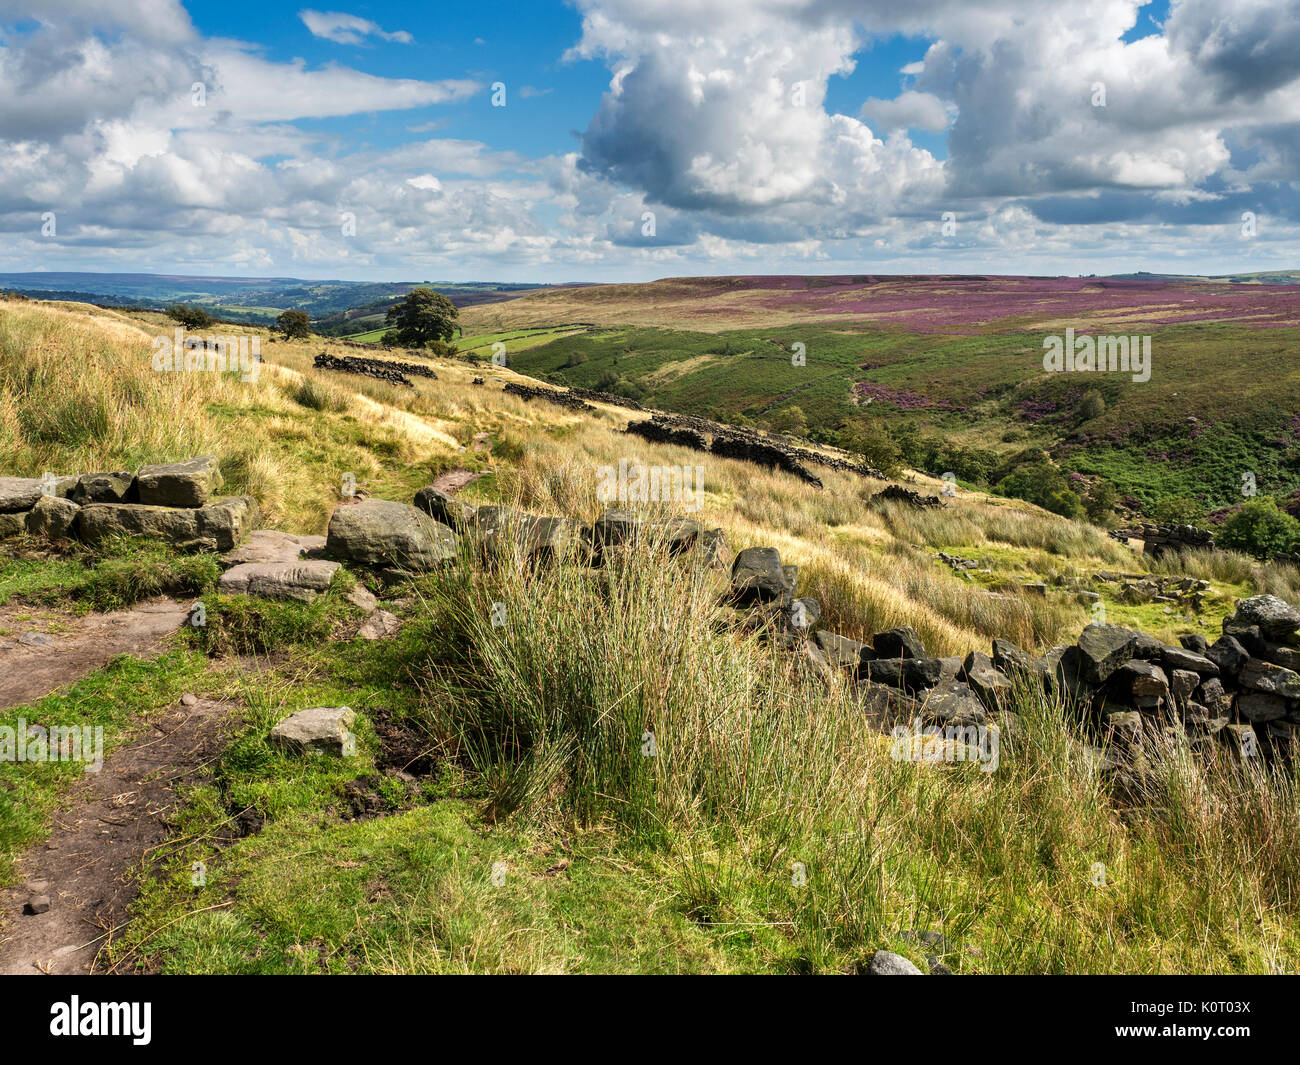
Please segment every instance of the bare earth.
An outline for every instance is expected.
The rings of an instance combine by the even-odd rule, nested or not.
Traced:
[[[176,805],[177,788],[206,781],[224,742],[225,726],[234,721],[232,704],[201,699],[191,706],[177,705],[132,744],[114,751],[98,774],[87,774],[56,817],[48,841],[18,861],[19,883],[0,893],[0,975],[43,974],[82,974],[105,971],[96,959],[122,920],[135,893],[134,874],[150,851],[168,837],[166,819]],[[44,914],[24,914],[24,904],[34,895],[48,896],[51,908]]]
[[[93,672],[118,654],[140,655],[156,648],[164,637],[179,630],[188,615],[188,606],[170,599],[156,599],[125,610],[76,618],[27,606],[0,607],[0,632],[10,633],[0,637],[0,710],[34,701]]]

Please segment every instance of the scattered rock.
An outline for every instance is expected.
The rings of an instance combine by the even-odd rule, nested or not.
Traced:
[[[886,951],[877,951],[870,960],[867,967],[867,975],[925,975],[911,961],[899,955]]]
[[[778,600],[786,593],[786,580],[779,553],[775,548],[756,547],[742,550],[736,557],[732,567],[731,582],[733,599],[740,605]]]
[[[342,756],[344,749],[346,736],[355,719],[355,713],[348,707],[316,707],[297,712],[277,724],[270,732],[270,742],[289,754],[324,753]]]
[[[81,509],[77,504],[69,500],[50,496],[42,496],[26,517],[26,530],[29,535],[54,541],[67,539],[71,536]]]
[[[398,632],[401,626],[401,620],[397,615],[382,609],[378,609],[365,621],[358,631],[358,635],[363,639],[371,641],[390,638]]]
[[[858,665],[861,651],[865,645],[859,642],[819,628],[815,634],[816,643],[831,664],[837,667],[855,669]]]
[[[367,613],[372,613],[378,608],[378,598],[363,585],[357,584],[344,597],[346,601]]]

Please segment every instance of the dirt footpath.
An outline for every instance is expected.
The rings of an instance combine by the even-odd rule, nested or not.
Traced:
[[[177,705],[134,742],[111,753],[98,774],[86,774],[55,817],[50,837],[17,862],[18,885],[0,892],[0,974],[81,974],[105,971],[97,957],[123,919],[135,892],[134,874],[141,869],[148,853],[168,837],[167,820],[177,802],[177,788],[209,780],[228,728],[237,721],[234,704],[198,699],[191,705]],[[25,912],[31,899],[48,899],[48,912]]]
[[[142,655],[156,648],[164,637],[181,629],[190,610],[185,604],[164,598],[141,603],[128,610],[74,617],[38,607],[10,605],[0,609],[0,639],[0,709],[31,702],[86,676],[119,654]]]

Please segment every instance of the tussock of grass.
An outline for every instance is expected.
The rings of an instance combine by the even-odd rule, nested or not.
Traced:
[[[949,960],[970,971],[1045,972],[1266,970],[1268,960],[1293,953],[1298,880],[1293,834],[1299,816],[1294,778],[1278,772],[1245,782],[1231,763],[1167,757],[1157,802],[1122,820],[1069,707],[1022,689],[1015,701],[1026,735],[991,774],[971,765],[925,766],[892,760],[889,739],[872,730],[846,686],[825,690],[780,655],[735,631],[707,576],[636,551],[604,571],[526,570],[509,561],[489,569],[459,568],[425,587],[437,642],[429,649],[426,713],[435,740],[474,769],[488,792],[484,809],[494,820],[510,814],[528,824],[615,823],[650,859],[684,912],[707,927],[741,928],[750,960],[797,971],[841,969],[909,927],[941,928],[953,942],[982,952]],[[1261,865],[1244,857],[1251,848],[1287,852]],[[1106,887],[1092,883],[1096,862],[1107,867]],[[493,603],[504,604],[505,626],[492,625]],[[1243,926],[1242,912],[1264,915],[1262,926]],[[806,886],[791,881],[796,861],[806,870]],[[652,733],[656,755],[643,753]]]

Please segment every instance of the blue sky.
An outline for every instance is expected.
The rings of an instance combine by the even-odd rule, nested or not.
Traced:
[[[0,271],[88,269],[386,279],[614,280],[708,273],[905,272],[1103,273],[1141,269],[1207,273],[1293,268],[1300,225],[1300,6],[1289,0],[1085,0],[1069,6],[1010,0],[592,0],[464,5],[393,3],[299,5],[232,0],[0,0]],[[493,106],[494,84],[505,84],[506,106]]]

